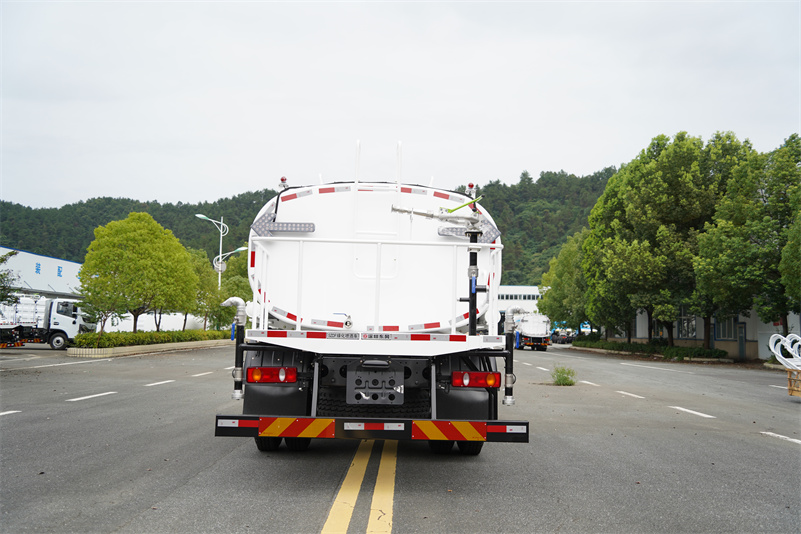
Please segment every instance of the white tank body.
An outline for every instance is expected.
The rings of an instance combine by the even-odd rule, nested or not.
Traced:
[[[484,331],[493,335],[497,333],[497,294],[501,276],[501,242],[498,230],[490,215],[477,203],[475,215],[469,204],[473,199],[467,195],[423,186],[392,183],[348,182],[288,188],[267,203],[257,215],[250,232],[248,274],[253,292],[253,303],[249,311],[254,328],[371,332],[465,332],[468,325],[469,307],[466,301],[470,291],[468,238],[463,231],[469,224],[483,231],[476,246],[478,268],[477,285],[487,289],[477,292],[478,317]],[[471,222],[453,218],[472,217]]]

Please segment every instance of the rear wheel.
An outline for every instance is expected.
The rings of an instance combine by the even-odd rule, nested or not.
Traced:
[[[292,451],[304,451],[308,449],[311,442],[311,438],[284,438],[288,449]]]
[[[484,442],[482,441],[458,441],[457,444],[459,450],[462,455],[477,455],[481,452]]]
[[[281,443],[282,439],[281,437],[255,437],[255,440],[258,450],[265,452],[274,451],[278,449]]]
[[[446,454],[450,452],[453,447],[454,441],[450,440],[431,440],[428,442],[430,448],[434,453],[439,454]]]

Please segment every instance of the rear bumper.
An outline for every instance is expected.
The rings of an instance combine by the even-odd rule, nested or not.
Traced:
[[[215,436],[254,437],[290,437],[336,439],[434,440],[506,442],[529,443],[529,423],[525,421],[476,421],[348,418],[284,417],[266,417],[247,415],[216,415]]]

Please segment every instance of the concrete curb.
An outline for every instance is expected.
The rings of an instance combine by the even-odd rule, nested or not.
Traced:
[[[234,346],[234,341],[227,339],[214,340],[170,343],[148,345],[130,346],[107,348],[99,348],[95,349],[91,348],[73,347],[67,349],[67,356],[79,358],[108,358],[141,354],[146,354],[214,347],[223,346]]]

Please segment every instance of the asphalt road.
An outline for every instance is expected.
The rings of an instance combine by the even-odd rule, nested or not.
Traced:
[[[337,531],[357,533],[391,522],[391,532],[801,532],[801,398],[788,396],[783,372],[617,358],[556,346],[545,352],[516,352],[516,405],[501,408],[501,418],[531,421],[530,444],[489,443],[478,457],[432,454],[424,443],[389,442],[315,441],[307,452],[259,452],[250,438],[214,438],[214,414],[241,411],[239,401],[231,401],[233,355],[228,347],[100,360],[68,358],[61,352],[30,346],[0,350],[0,531],[5,532],[306,532]],[[553,387],[550,372],[556,364],[575,369],[579,383],[572,387]],[[343,503],[350,508],[347,522],[333,518]],[[355,496],[342,499],[355,480]],[[363,458],[363,474],[355,468]]]

